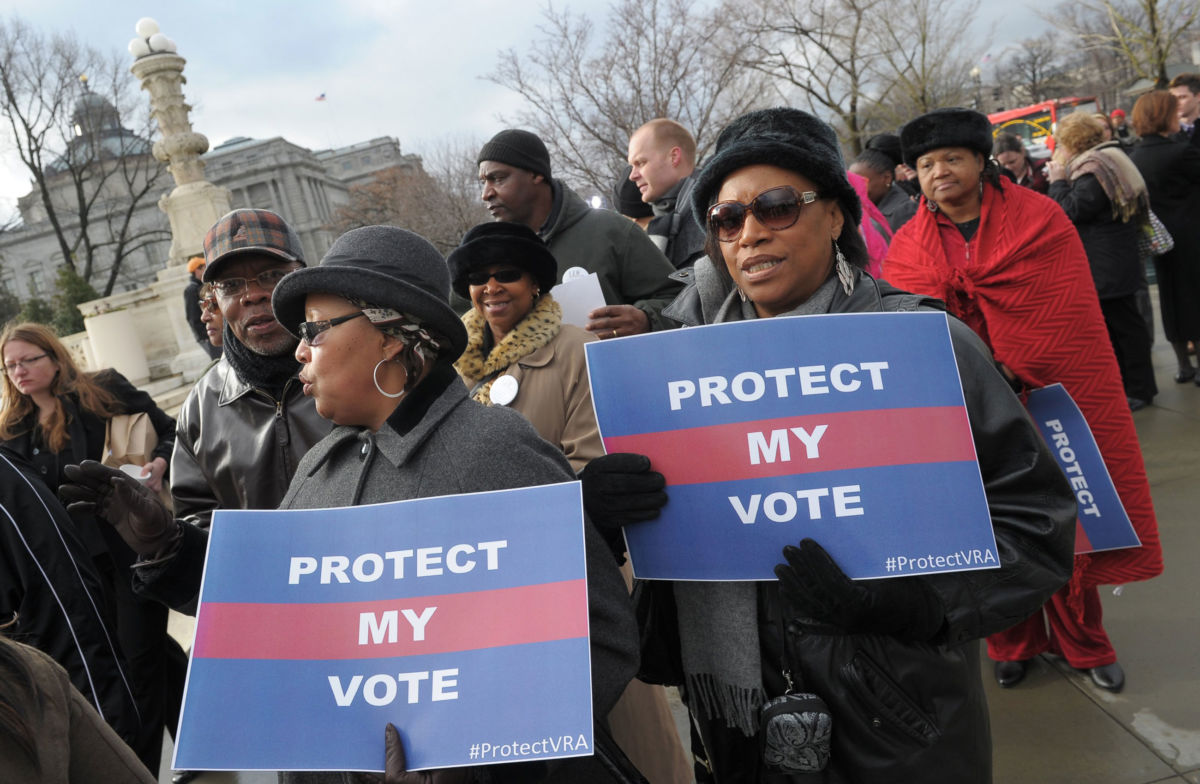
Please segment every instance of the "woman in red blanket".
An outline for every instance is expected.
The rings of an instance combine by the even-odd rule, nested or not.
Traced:
[[[923,196],[917,215],[896,233],[883,268],[884,277],[897,287],[943,299],[951,311],[984,338],[1010,381],[1023,391],[1061,382],[1081,409],[1092,430],[1123,503],[1142,543],[1142,547],[1077,555],[1072,580],[1029,620],[987,639],[999,685],[1012,687],[1023,678],[1028,660],[1044,652],[1063,656],[1072,667],[1088,671],[1095,685],[1114,692],[1122,689],[1125,677],[1103,625],[1098,585],[1143,580],[1160,574],[1163,565],[1155,515],[1136,433],[1082,243],[1066,214],[1051,199],[1005,181],[989,159],[992,131],[986,116],[967,109],[941,109],[916,118],[901,129],[904,161],[918,171]]]

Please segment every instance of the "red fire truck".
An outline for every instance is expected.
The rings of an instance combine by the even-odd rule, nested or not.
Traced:
[[[987,116],[992,124],[994,136],[1004,133],[1011,133],[1021,137],[1032,157],[1036,159],[1049,157],[1054,149],[1053,133],[1060,116],[1076,111],[1097,112],[1096,96],[1088,97],[1068,97],[1049,100],[1023,107],[992,113]]]

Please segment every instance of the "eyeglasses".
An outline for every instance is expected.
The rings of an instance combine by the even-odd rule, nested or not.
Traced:
[[[218,295],[227,298],[236,297],[244,291],[248,285],[249,281],[256,281],[259,287],[265,292],[271,292],[283,277],[293,270],[276,268],[266,270],[251,278],[226,278],[214,281],[211,285]]]
[[[300,324],[298,330],[301,340],[309,346],[317,346],[323,342],[325,333],[333,327],[358,317],[366,315],[362,310],[354,313],[332,319],[312,322],[307,321]]]
[[[790,186],[781,186],[763,191],[747,205],[736,201],[725,201],[716,203],[709,209],[707,217],[709,226],[720,242],[733,242],[741,235],[747,213],[752,213],[758,222],[771,231],[779,231],[789,228],[798,221],[803,205],[811,204],[820,197],[816,191],[801,192]]]
[[[40,360],[49,356],[46,352],[35,356],[3,364],[3,370],[6,375],[11,375],[19,369],[27,369]]]
[[[467,274],[467,281],[470,286],[480,286],[485,285],[493,278],[500,283],[512,283],[518,281],[525,274],[522,270],[514,268],[504,268],[494,272],[478,271],[472,271]]]

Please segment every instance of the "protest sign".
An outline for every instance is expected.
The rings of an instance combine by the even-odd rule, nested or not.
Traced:
[[[383,770],[385,723],[396,724],[407,749],[410,770],[590,755],[592,740],[590,661],[581,497],[578,482],[556,485],[347,508],[287,511],[215,512],[173,768],[199,770]]]
[[[810,536],[824,546],[850,577],[867,578],[998,567],[995,543],[945,314],[927,312],[829,315],[765,319],[671,331],[591,343],[586,348],[594,403],[606,451],[645,453],[667,480],[669,501],[659,520],[624,528],[635,574],[640,578],[698,580],[771,580],[783,546]]]
[[[1062,384],[1055,384],[1029,393],[1026,406],[1036,425],[1055,456],[1075,492],[1078,508],[1075,549],[1076,554],[1140,546],[1140,542],[1120,499],[1093,435],[1081,412]]]

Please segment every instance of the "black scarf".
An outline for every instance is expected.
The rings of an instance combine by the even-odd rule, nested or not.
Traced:
[[[240,380],[271,395],[274,399],[280,399],[287,382],[298,374],[301,366],[290,351],[281,355],[269,356],[256,353],[247,347],[234,336],[227,322],[223,332],[223,351],[226,359]]]

